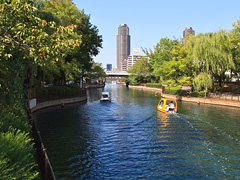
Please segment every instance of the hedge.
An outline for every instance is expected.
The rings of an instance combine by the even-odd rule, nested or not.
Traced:
[[[79,86],[75,84],[69,84],[71,85],[58,86],[42,87],[37,88],[36,92],[38,95],[43,94],[54,93],[58,92],[61,93],[68,92],[72,92],[80,90]]]
[[[146,83],[146,87],[150,87],[161,88],[162,86],[162,84],[160,83]]]
[[[203,91],[199,91],[201,92],[193,92],[189,95],[192,97],[204,97],[205,96],[205,92]]]

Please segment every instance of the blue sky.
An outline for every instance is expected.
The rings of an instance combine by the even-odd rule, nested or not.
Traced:
[[[175,38],[181,38],[183,35],[183,30],[187,27],[192,27],[195,31],[196,34],[201,33],[214,32],[220,29],[232,30],[232,23],[237,21],[240,16],[240,0],[201,0],[197,1],[191,0],[72,0],[80,10],[84,10],[85,14],[90,15],[90,20],[93,25],[96,25],[99,31],[99,35],[102,35],[103,41],[103,48],[100,49],[100,53],[94,59],[94,61],[102,63],[103,68],[106,68],[106,64],[112,64],[116,67],[116,37],[118,33],[118,26],[121,24],[127,24],[130,30],[131,42],[131,54],[133,54],[133,48],[152,48],[159,42],[161,38],[167,37],[171,39]],[[144,56],[143,52],[140,53]]]

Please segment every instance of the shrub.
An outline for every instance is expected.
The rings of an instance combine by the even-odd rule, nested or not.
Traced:
[[[189,95],[192,97],[199,97],[199,93],[197,92],[193,92]]]
[[[24,132],[30,132],[30,127],[29,120],[25,111],[21,106],[21,104],[16,101],[16,102],[14,105],[7,107],[2,108],[2,110],[0,110],[0,132],[6,132],[11,130],[12,129],[18,129]]]
[[[205,92],[203,91],[199,91],[201,92],[193,92],[189,95],[192,97],[205,97]]]
[[[25,110],[22,102],[16,100],[14,104],[8,106],[4,105],[0,110],[0,179],[24,179],[22,180],[29,179],[35,179],[37,175],[36,166],[34,159],[33,150],[31,139],[29,136],[30,129],[30,125],[29,121],[28,116]]]
[[[181,86],[177,86],[173,87],[169,86],[170,87],[165,87],[165,92],[166,94],[179,95],[180,94],[182,90],[181,91]]]
[[[131,85],[136,86],[140,86],[141,84],[142,83],[135,82],[133,83],[131,83]]]
[[[182,90],[178,90],[178,95],[181,96],[185,96],[189,95],[189,92],[187,91]]]
[[[71,85],[58,86],[42,87],[37,88],[37,91],[36,91],[38,95],[52,93],[57,93],[72,92],[80,90],[79,86],[75,84],[69,84]]]
[[[204,91],[200,91],[199,93],[199,97],[205,97],[205,92]]]
[[[148,87],[152,87],[161,88],[162,86],[162,84],[160,83],[146,83],[147,88]]]
[[[0,150],[1,154],[0,155],[0,179],[14,179],[23,180],[28,179],[28,180],[37,178],[36,164],[34,162],[33,152],[33,148],[31,143],[31,139],[28,137],[27,133],[20,132],[20,130],[19,130],[15,132],[5,132],[7,133],[1,132],[0,135],[0,145],[1,143]]]

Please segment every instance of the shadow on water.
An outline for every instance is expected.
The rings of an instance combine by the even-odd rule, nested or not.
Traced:
[[[103,89],[90,89],[88,92],[88,101],[86,104],[72,107],[39,112],[36,116],[37,125],[41,132],[41,135],[48,152],[51,163],[57,179],[238,179],[240,174],[239,131],[240,124],[239,119],[240,112],[233,108],[225,108],[214,106],[199,105],[191,103],[179,102],[179,114],[167,114],[156,111],[156,107],[160,97],[151,92],[128,89],[120,85],[108,85]],[[109,91],[112,96],[112,102],[100,103],[99,99],[102,91]]]

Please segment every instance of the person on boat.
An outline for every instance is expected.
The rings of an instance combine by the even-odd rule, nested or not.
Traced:
[[[166,111],[169,111],[169,109],[172,110],[174,109],[174,104],[172,100],[169,104],[170,105],[166,105]]]
[[[161,101],[159,107],[161,109],[162,109],[163,101]]]
[[[174,108],[174,104],[172,100],[169,104],[169,108],[173,109]]]

